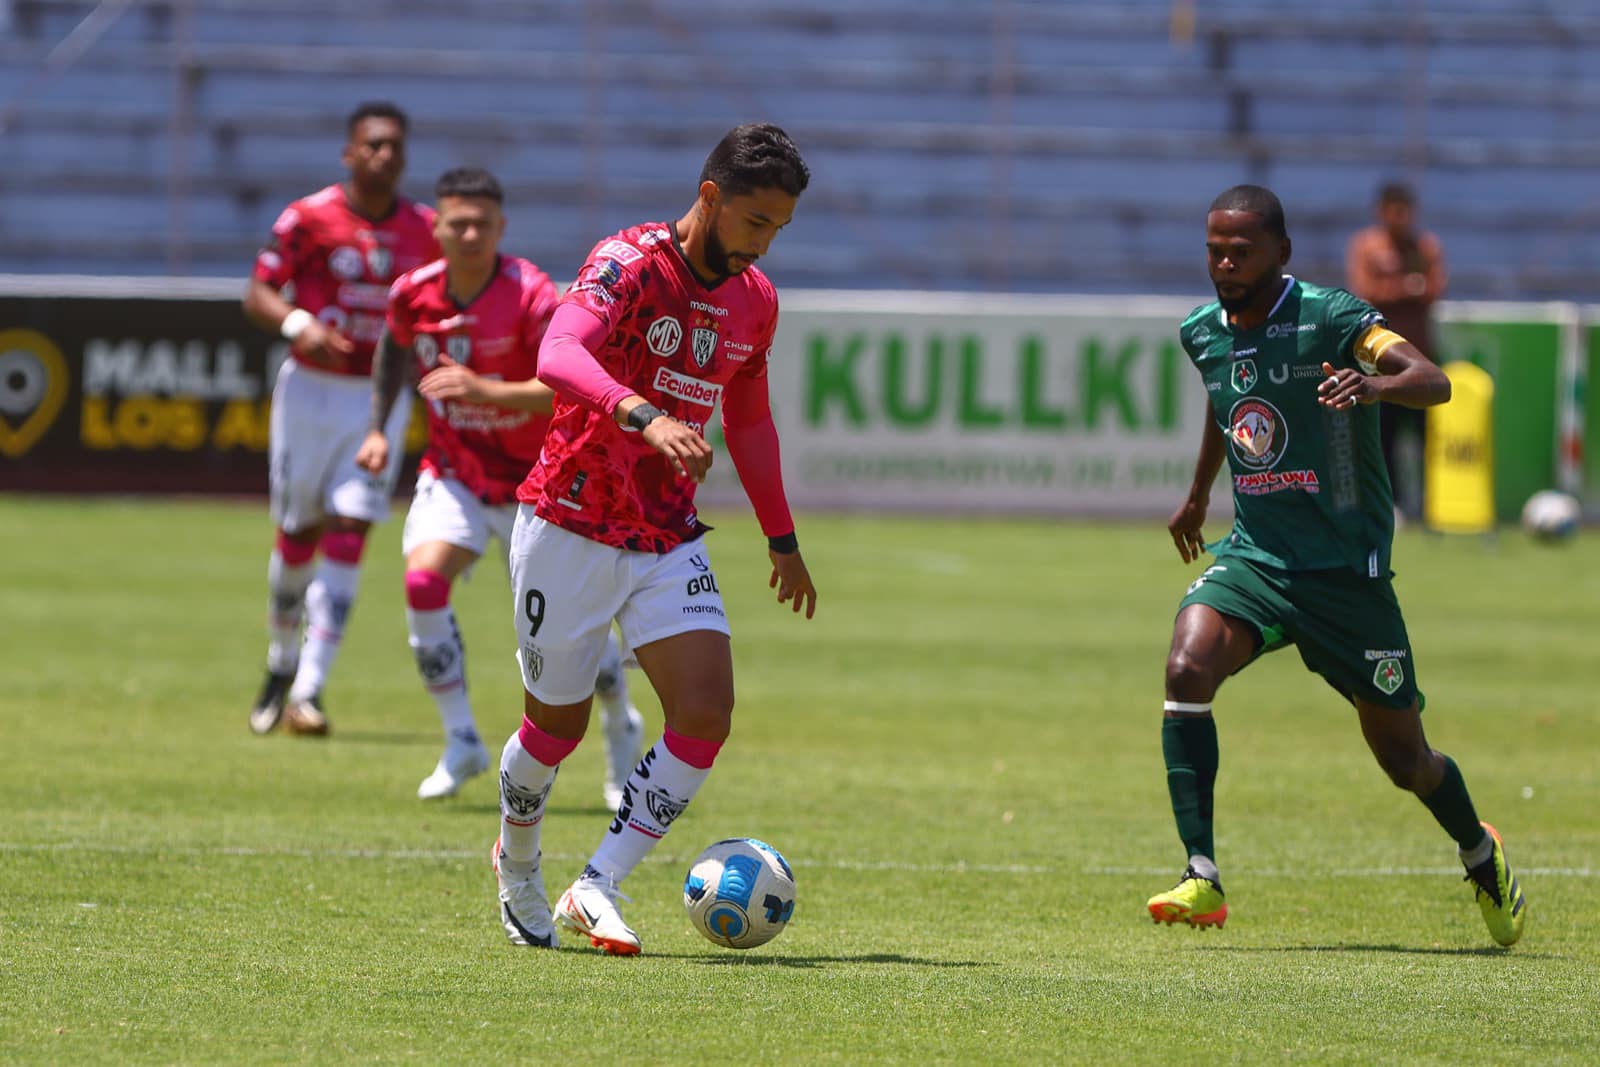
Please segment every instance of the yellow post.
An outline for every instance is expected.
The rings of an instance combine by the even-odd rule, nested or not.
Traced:
[[[1446,404],[1427,409],[1427,442],[1425,460],[1424,516],[1427,526],[1448,533],[1484,533],[1494,528],[1492,377],[1478,365],[1456,360],[1442,367],[1452,384],[1452,399]]]

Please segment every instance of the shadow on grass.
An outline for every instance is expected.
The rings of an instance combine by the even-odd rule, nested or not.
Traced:
[[[896,954],[870,954],[855,956],[814,956],[673,954],[689,963],[715,967],[760,967],[818,968],[830,965],[887,964],[934,968],[972,968],[997,966],[991,962],[964,960],[943,960],[904,956]]]
[[[1429,947],[1393,944],[1337,944],[1333,945],[1262,946],[1255,947],[1223,945],[1198,946],[1198,951],[1209,952],[1259,953],[1369,953],[1496,957],[1510,955],[1514,950],[1496,946],[1485,946],[1466,948]],[[1515,951],[1515,957],[1523,959],[1550,959],[1561,958],[1547,954]]]

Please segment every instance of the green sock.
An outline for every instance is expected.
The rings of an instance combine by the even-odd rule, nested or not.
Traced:
[[[1162,745],[1170,797],[1179,835],[1191,856],[1199,854],[1215,859],[1213,827],[1213,790],[1219,762],[1217,735],[1214,719],[1210,716],[1181,715],[1164,717],[1162,724]]]
[[[1480,822],[1461,773],[1451,758],[1444,755],[1445,773],[1439,785],[1431,795],[1420,799],[1462,851],[1469,851],[1482,843],[1486,833]]]

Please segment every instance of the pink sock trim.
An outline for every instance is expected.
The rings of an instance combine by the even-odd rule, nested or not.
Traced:
[[[558,765],[578,746],[580,739],[559,738],[545,732],[525,715],[518,736],[520,744],[529,755],[542,764],[553,767]]]
[[[351,565],[360,563],[367,535],[363,533],[348,530],[325,533],[321,540],[320,547],[326,558]]]
[[[441,574],[431,570],[407,570],[404,577],[407,605],[414,610],[421,611],[439,610],[448,606],[451,585],[450,580]]]
[[[309,562],[315,557],[317,542],[292,540],[284,531],[278,530],[276,536],[275,549],[285,564],[289,566],[299,566]]]
[[[703,770],[711,767],[723,743],[685,736],[666,728],[663,734],[663,741],[667,749],[673,756],[692,767]]]

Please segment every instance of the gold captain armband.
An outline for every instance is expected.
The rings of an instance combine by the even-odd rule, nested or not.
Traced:
[[[1380,374],[1377,364],[1382,353],[1394,345],[1407,341],[1404,337],[1384,327],[1374,325],[1367,329],[1357,340],[1354,351],[1357,362],[1363,372],[1368,375]]]

